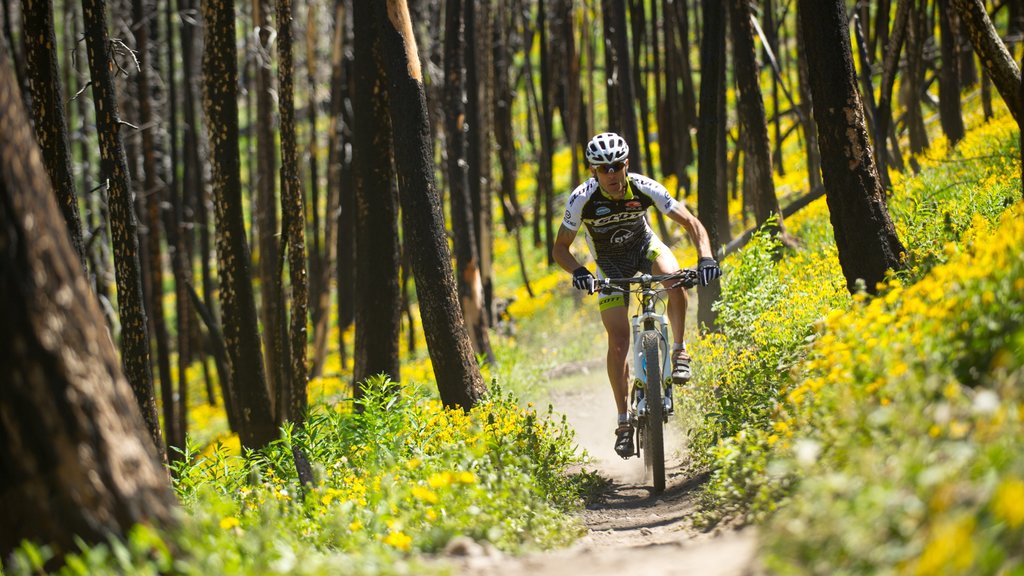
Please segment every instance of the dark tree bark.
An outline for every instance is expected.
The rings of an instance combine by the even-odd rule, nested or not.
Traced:
[[[723,204],[724,181],[719,177],[724,174],[726,166],[722,159],[724,151],[720,148],[723,144],[718,131],[724,117],[725,97],[723,87],[725,79],[726,19],[724,4],[719,0],[703,0],[703,40],[701,44],[701,77],[698,134],[701,144],[698,148],[698,217],[707,231],[712,249],[716,252],[723,243],[721,238],[729,232],[719,230],[719,212],[727,209]],[[698,303],[698,322],[713,330],[717,315],[712,309],[713,302],[719,299],[721,291],[720,284],[717,280],[702,290]]]
[[[43,160],[57,196],[57,200],[67,225],[71,242],[81,261],[84,270],[87,266],[77,194],[75,188],[69,137],[64,108],[64,98],[56,50],[57,44],[54,29],[52,0],[24,0],[22,3],[28,88],[31,95],[32,111],[36,137],[43,151]]]
[[[402,201],[403,229],[412,260],[425,336],[442,402],[447,406],[456,406],[470,410],[484,393],[485,388],[459,308],[448,246],[445,238],[441,203],[434,185],[432,159],[425,97],[416,45],[405,0],[389,0],[375,3],[376,19],[381,28],[381,39],[386,55],[390,108],[395,131],[396,159],[403,169],[399,175]]]
[[[28,102],[26,62],[24,51],[24,43],[22,39],[25,30],[16,30],[14,20],[15,20],[11,6],[14,0],[0,0],[0,8],[2,12],[0,18],[3,28],[2,41],[12,63],[20,94],[24,102]]]
[[[217,236],[217,249],[220,278],[223,332],[229,362],[230,376],[225,397],[234,397],[237,404],[238,431],[242,446],[259,449],[277,437],[270,396],[264,374],[263,356],[257,326],[255,299],[251,279],[250,254],[245,231],[241,191],[237,94],[238,74],[235,40],[234,0],[203,0],[202,13],[206,25],[205,46],[202,62],[204,81],[203,107],[206,112]]]
[[[949,0],[937,0],[940,29],[941,68],[939,74],[940,123],[947,138],[951,144],[955,144],[964,138],[965,132],[960,95],[959,47],[958,35],[955,31],[958,26],[956,15],[950,10]]]
[[[328,160],[326,184],[324,188],[326,200],[326,212],[321,218],[319,209],[318,192],[321,188],[319,175],[320,139],[317,128],[319,101],[312,95],[309,102],[310,141],[309,148],[310,160],[311,200],[313,219],[320,223],[313,225],[313,239],[320,244],[311,248],[309,273],[310,277],[310,313],[313,330],[313,347],[309,377],[320,375],[327,353],[327,339],[329,331],[331,292],[331,281],[336,261],[337,227],[337,214],[339,203],[339,189],[331,184],[330,163],[333,158],[330,151],[330,140],[334,133],[335,121],[333,113],[328,116]],[[310,94],[315,94],[321,76],[319,62],[320,52],[317,48],[320,34],[330,30],[329,26],[320,26],[321,14],[319,8],[314,8],[315,4],[310,4],[308,9],[307,40],[307,75]],[[320,262],[314,267],[313,261]],[[343,28],[343,22],[337,25]]]
[[[281,208],[283,237],[286,245],[291,293],[289,316],[290,320],[288,364],[285,378],[280,384],[276,404],[279,424],[285,420],[300,424],[304,421],[307,404],[307,347],[308,293],[305,244],[305,212],[304,191],[299,173],[298,150],[295,128],[293,50],[293,22],[291,0],[277,0],[278,45],[279,53],[278,73],[281,152]]]
[[[543,214],[542,219],[535,221],[538,229],[543,225],[545,248],[548,267],[554,263],[552,254],[554,243],[554,191],[553,176],[554,134],[553,124],[554,108],[552,97],[555,90],[552,71],[553,65],[550,53],[551,43],[547,20],[548,9],[545,0],[540,0],[538,4],[538,15],[537,26],[540,36],[540,98],[537,116],[540,138],[538,158],[538,170],[535,214]]]
[[[0,557],[5,558],[25,539],[51,546],[56,556],[51,569],[68,553],[78,551],[78,539],[90,544],[125,538],[132,525],[143,522],[168,527],[175,525],[176,500],[131,390],[118,365],[117,354],[76,252],[68,239],[67,228],[52,192],[6,53],[0,48],[0,155],[0,316],[5,320],[0,335],[0,447],[0,509],[4,509],[4,521],[0,527]]]
[[[491,312],[493,305],[493,234],[491,181],[491,136],[493,121],[485,103],[493,100],[493,78],[489,46],[492,22],[490,13],[492,9],[490,2],[465,2],[467,43],[471,48],[466,55],[466,83],[467,87],[466,112],[468,124],[467,140],[469,159],[469,188],[474,234],[482,295],[481,313],[483,319],[478,322],[466,321],[469,326],[478,325],[479,335],[473,334],[474,343],[481,343],[490,363],[495,361],[487,330],[492,325]],[[569,122],[565,117],[563,103],[563,123]],[[560,86],[559,93],[565,93]]]
[[[350,37],[345,0],[335,0],[334,12],[335,28],[332,42],[331,107],[328,152],[328,185],[334,189],[332,193],[337,197],[336,218],[336,260],[335,278],[337,289],[336,303],[337,307],[338,339],[341,367],[348,367],[348,357],[345,334],[354,321],[355,260],[355,197],[351,163],[351,103],[348,86],[350,80],[351,58],[346,55],[345,44]]]
[[[821,165],[817,134],[817,129],[812,117],[812,110],[813,106],[809,84],[807,76],[806,48],[804,43],[802,30],[797,18],[797,48],[798,86],[800,101],[799,105],[801,122],[804,134],[806,150],[809,192],[812,192],[822,186],[821,173]]]
[[[924,49],[928,32],[929,21],[926,11],[926,0],[912,0],[912,5],[907,26],[907,64],[905,78],[902,84],[903,103],[906,110],[906,122],[909,139],[910,151],[912,155],[919,155],[929,147],[929,140],[924,120],[921,102],[925,92],[924,83],[925,68]]]
[[[172,439],[184,438],[178,433],[174,387],[171,376],[169,338],[163,304],[163,249],[160,235],[161,227],[161,205],[166,193],[166,188],[157,173],[156,135],[158,123],[152,109],[153,105],[150,88],[151,61],[148,18],[154,17],[141,0],[132,0],[132,7],[139,72],[136,76],[136,85],[140,125],[150,127],[142,131],[142,152],[144,180],[142,197],[145,207],[145,221],[148,232],[145,236],[149,276],[149,316],[152,321],[152,332],[156,345],[156,360],[159,376],[164,422],[165,439],[170,447]],[[183,449],[183,444],[175,444]]]
[[[463,314],[476,352],[485,355],[491,363],[494,359],[486,328],[486,318],[483,312],[483,287],[480,272],[475,228],[469,186],[469,164],[479,159],[469,157],[465,120],[466,115],[465,50],[466,40],[464,14],[464,6],[461,0],[448,0],[445,5],[446,14],[444,63],[445,87],[445,126],[450,194],[449,198],[455,249],[457,286]]]
[[[400,380],[399,365],[400,290],[398,274],[401,265],[398,238],[398,197],[392,161],[392,131],[389,116],[389,95],[382,70],[384,56],[381,38],[382,19],[375,15],[375,5],[383,5],[379,0],[355,0],[353,7],[354,51],[354,80],[358,89],[354,91],[354,166],[356,195],[356,281],[354,377],[356,384],[355,397],[361,399],[363,392],[361,385],[366,378],[381,373],[389,374],[394,381]],[[419,219],[426,217],[419,211],[402,215]],[[413,169],[410,165],[402,163],[403,173]],[[405,243],[418,241],[406,235]],[[420,294],[422,307],[426,306]]]
[[[196,19],[180,18],[180,25],[182,75],[184,91],[182,100],[184,128],[182,141],[183,155],[182,180],[182,208],[185,230],[190,232],[183,233],[182,240],[186,252],[184,256],[191,271],[194,256],[198,256],[201,289],[204,300],[210,306],[214,305],[212,280],[208,262],[210,250],[207,204],[209,193],[201,161],[203,142],[197,103],[201,102],[199,80],[199,63],[196,57],[197,27]],[[199,329],[200,322],[195,322],[193,344],[203,369],[208,401],[213,406],[216,402],[212,375],[208,367],[206,348],[200,344]],[[234,398],[225,396],[223,400],[231,429],[237,429],[237,422]],[[199,11],[195,0],[177,0],[178,12],[189,13]],[[226,367],[218,359],[215,364],[222,383],[229,381]]]
[[[888,148],[886,144],[893,126],[892,117],[892,93],[900,55],[906,34],[910,11],[914,0],[898,0],[897,8],[892,30],[889,36],[884,59],[881,77],[874,139],[875,145],[874,151],[877,168],[883,188],[889,188],[891,184],[888,172],[889,160]],[[892,137],[894,155],[899,153],[898,140]]]
[[[493,100],[495,141],[497,146],[501,173],[499,188],[504,228],[507,233],[513,234],[519,256],[520,270],[524,285],[532,297],[532,291],[522,256],[522,229],[526,224],[518,200],[516,190],[517,166],[512,118],[512,109],[514,97],[509,75],[512,57],[509,45],[508,31],[511,27],[508,22],[507,10],[504,4],[499,2],[495,12],[494,39],[493,45],[494,55],[493,61],[495,82],[495,95]]]
[[[904,249],[889,217],[884,194],[873,160],[864,123],[862,103],[857,88],[844,0],[799,0],[800,18],[807,49],[808,69],[821,152],[823,179],[841,266],[850,291],[855,292],[862,281],[867,292],[876,293],[878,283],[883,281],[888,270],[902,269],[900,261]]]
[[[256,147],[256,170],[253,185],[256,238],[261,301],[259,311],[263,327],[262,340],[264,348],[267,384],[276,397],[286,384],[285,373],[288,369],[286,335],[285,306],[281,270],[282,266],[277,209],[277,155],[275,142],[273,101],[275,89],[273,79],[271,38],[275,35],[270,26],[270,0],[252,0],[254,39],[256,43],[255,82],[256,115],[259,120],[254,124]]]
[[[640,144],[638,126],[634,105],[635,101],[635,92],[633,87],[625,9],[625,3],[621,0],[601,0],[604,30],[605,68],[608,105],[608,125],[610,130],[620,133],[630,145],[630,168],[636,172],[644,172],[644,166],[640,152]]]
[[[156,408],[150,361],[148,325],[144,305],[137,228],[127,163],[120,130],[121,126],[111,68],[111,58],[107,34],[105,0],[83,0],[84,28],[95,108],[96,126],[99,139],[101,177],[106,183],[115,261],[119,314],[121,321],[121,352],[125,375],[130,383],[152,439],[163,457],[163,444]]]
[[[772,227],[772,233],[782,235],[789,243],[775,190],[772,174],[771,148],[767,128],[764,101],[758,82],[758,72],[755,57],[753,37],[754,33],[748,0],[729,0],[731,30],[733,40],[734,72],[739,90],[737,112],[743,133],[746,175],[745,183],[749,180],[755,195],[753,200],[756,225],[761,227],[774,213],[777,217],[777,223]]]
[[[995,29],[986,11],[982,0],[952,0],[952,4],[965,23],[970,40],[992,82],[1006,103],[1015,120],[1020,124],[1021,120],[1020,100],[1021,84],[1021,73],[1016,63]]]

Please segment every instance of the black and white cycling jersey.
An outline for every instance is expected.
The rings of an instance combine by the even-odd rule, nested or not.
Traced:
[[[628,189],[621,200],[613,200],[603,193],[596,179],[590,178],[578,186],[569,197],[562,225],[575,232],[585,225],[588,245],[594,257],[599,263],[604,260],[616,260],[644,251],[654,234],[646,218],[647,209],[653,205],[663,213],[667,213],[675,208],[676,201],[664,186],[649,177],[637,174],[627,174]]]

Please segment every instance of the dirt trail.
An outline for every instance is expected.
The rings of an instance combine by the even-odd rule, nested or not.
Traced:
[[[682,471],[683,451],[679,430],[666,430],[667,484],[665,492],[656,496],[643,482],[643,462],[637,457],[624,462],[613,451],[614,405],[601,368],[586,370],[576,385],[552,393],[551,402],[557,412],[565,413],[576,432],[578,444],[596,460],[592,464],[611,484],[581,515],[588,533],[569,549],[512,558],[484,550],[471,551],[459,563],[459,573],[468,576],[499,574],[503,576],[562,576],[568,571],[587,576],[644,574],[648,576],[694,574],[713,576],[743,576],[757,572],[754,562],[756,540],[753,529],[706,534],[693,529],[690,518],[695,508],[698,487],[703,478],[687,478]]]

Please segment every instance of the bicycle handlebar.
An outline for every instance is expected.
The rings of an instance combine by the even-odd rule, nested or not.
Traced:
[[[595,280],[593,287],[594,293],[609,289],[625,293],[632,292],[631,286],[635,284],[640,285],[641,289],[650,288],[653,284],[677,280],[679,281],[666,289],[678,287],[691,288],[699,284],[699,275],[696,269],[685,268],[671,274],[661,275],[646,274],[625,278],[603,278]]]

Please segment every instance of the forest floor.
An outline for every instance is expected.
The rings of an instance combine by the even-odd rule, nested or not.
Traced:
[[[587,533],[569,548],[514,557],[506,556],[493,549],[467,543],[462,547],[457,543],[447,551],[455,563],[457,573],[466,576],[501,574],[505,576],[563,576],[567,571],[586,576],[604,576],[639,573],[649,576],[695,574],[705,576],[750,575],[758,572],[755,559],[756,537],[753,527],[740,530],[723,528],[707,533],[694,528],[691,518],[696,507],[702,477],[688,477],[684,465],[686,456],[681,431],[670,427],[666,430],[666,491],[656,495],[645,482],[642,458],[622,460],[613,451],[615,410],[601,360],[563,368],[552,384],[549,400],[556,413],[565,413],[576,434],[577,443],[593,458],[587,468],[594,468],[607,482],[605,487],[580,515]]]

